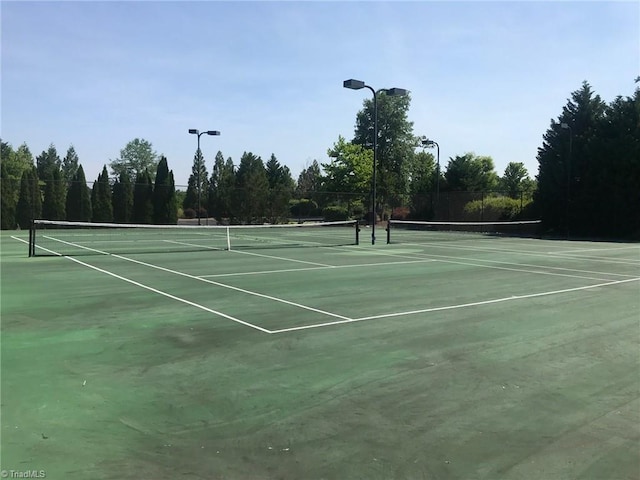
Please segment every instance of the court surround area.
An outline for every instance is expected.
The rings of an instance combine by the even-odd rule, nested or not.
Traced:
[[[490,232],[432,232],[419,229],[391,230],[391,244],[386,244],[382,227],[378,243],[372,247],[367,227],[358,234],[352,224],[271,232],[256,241],[249,231],[210,244],[207,228],[194,227],[178,239],[163,231],[102,236],[67,228],[36,232],[35,257],[29,257],[29,232],[2,232],[2,468],[8,470],[45,470],[48,478],[344,479],[636,479],[640,473],[640,356],[640,243],[552,240]]]

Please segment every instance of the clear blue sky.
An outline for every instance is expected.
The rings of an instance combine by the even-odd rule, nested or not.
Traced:
[[[187,134],[189,128],[221,130],[221,137],[201,137],[209,173],[217,150],[238,164],[243,151],[251,151],[267,160],[272,152],[295,176],[314,159],[327,163],[326,151],[341,136],[352,139],[356,114],[371,93],[341,88],[344,78],[362,79],[375,88],[402,87],[412,91],[410,115],[415,135],[426,135],[440,143],[443,169],[450,157],[470,151],[493,158],[499,175],[510,161],[524,162],[532,178],[537,172],[536,154],[552,118],[557,118],[569,97],[586,80],[605,101],[634,93],[634,78],[640,74],[640,2],[228,2],[2,2],[2,109],[1,138],[16,147],[26,141],[35,157],[54,142],[61,157],[73,143],[90,182],[136,136],[150,141],[157,152],[166,155],[178,185],[186,185],[196,148],[196,137]]]

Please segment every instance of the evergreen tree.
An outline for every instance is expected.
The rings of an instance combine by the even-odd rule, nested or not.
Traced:
[[[102,172],[94,183],[92,190],[92,196],[93,222],[113,222],[112,192],[107,170],[105,165],[103,168]]]
[[[9,178],[8,170],[4,161],[0,162],[0,195],[1,209],[0,214],[1,230],[14,229],[16,225],[16,199],[19,194],[19,184],[16,183],[15,179]],[[4,152],[4,142],[2,142]],[[3,159],[5,154],[2,153]]]
[[[269,186],[263,161],[260,157],[256,156],[250,152],[246,152],[242,155],[236,176],[237,188],[235,192],[234,211],[234,216],[238,218],[245,223],[251,223],[257,221],[262,222],[265,215],[265,205],[268,195],[268,190]]]
[[[73,178],[67,193],[66,206],[67,220],[72,221],[81,221],[86,222],[91,221],[92,212],[91,201],[91,191],[86,183],[86,179],[82,165],[79,165]]]
[[[38,177],[42,179],[46,179],[49,178],[49,174],[52,174],[53,170],[61,167],[61,160],[54,145],[51,143],[47,151],[43,151],[37,158],[36,156],[36,162]]]
[[[155,224],[173,224],[177,223],[177,208],[175,186],[173,179],[173,173],[169,171],[167,160],[163,155],[158,164],[153,192],[153,220]]]
[[[133,192],[133,201],[132,222],[140,224],[149,224],[153,223],[153,184],[148,170],[147,170],[137,175]]]
[[[567,234],[573,230],[572,226],[591,221],[587,218],[590,207],[584,208],[584,202],[591,202],[589,190],[582,186],[591,183],[584,181],[597,160],[593,154],[593,150],[596,128],[603,121],[606,105],[599,96],[595,95],[588,83],[584,82],[580,90],[573,92],[557,121],[552,120],[551,125],[543,137],[543,145],[538,150],[538,189],[535,196],[535,203],[541,219],[546,230]]]
[[[51,220],[66,220],[66,183],[62,179],[61,173],[60,169],[56,167],[50,172],[48,177],[45,182],[45,187],[42,214],[44,219]]]
[[[289,202],[293,195],[295,184],[291,175],[289,168],[280,164],[273,153],[266,165],[266,176],[268,181],[267,214],[271,223],[276,223],[280,221],[288,219],[290,214],[289,207]]]
[[[120,178],[115,180],[112,191],[112,197],[114,221],[118,223],[130,223],[132,218],[133,202],[133,187],[130,179],[126,172],[120,174]]]
[[[41,218],[42,212],[42,200],[37,170],[35,166],[23,172],[20,188],[20,192],[16,210],[16,221],[21,229],[26,229],[30,228],[32,220]]]
[[[235,169],[231,156],[225,161],[221,151],[219,151],[216,155],[211,177],[209,184],[209,212],[219,221],[226,219],[232,218],[233,204],[236,186]]]
[[[201,150],[195,152],[192,168],[192,173],[189,178],[188,183],[186,196],[183,202],[183,210],[192,209],[198,214],[198,206],[201,211],[199,217],[207,216],[206,208],[209,203],[208,197],[209,189],[209,179],[204,159]]]
[[[62,162],[61,170],[63,179],[68,185],[72,180],[77,170],[79,163],[79,159],[77,154],[72,144],[68,149],[66,154]]]
[[[174,175],[172,170],[169,170],[169,177],[168,187],[169,195],[166,203],[167,217],[167,224],[172,224],[174,225],[178,223],[178,201],[177,192],[176,192]]]

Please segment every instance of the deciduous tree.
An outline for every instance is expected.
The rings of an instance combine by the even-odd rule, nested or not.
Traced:
[[[142,174],[146,170],[150,172],[155,171],[158,161],[158,154],[154,151],[151,143],[144,139],[135,138],[126,145],[120,152],[120,157],[110,162],[109,165],[114,176],[119,177],[122,173],[126,173],[131,178],[136,178],[138,174]]]

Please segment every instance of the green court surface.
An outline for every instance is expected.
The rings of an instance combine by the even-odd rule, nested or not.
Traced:
[[[363,228],[360,245],[302,246],[197,251],[112,253],[105,247],[76,256],[27,256],[27,231],[1,233],[1,385],[2,389],[1,468],[9,472],[44,471],[49,479],[419,479],[640,479],[640,245],[474,235],[452,238],[414,235],[398,243],[369,245],[369,230]]]

